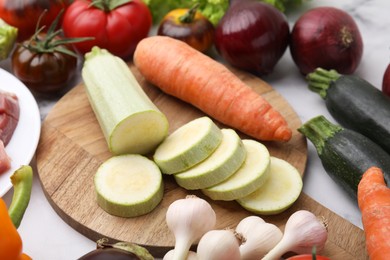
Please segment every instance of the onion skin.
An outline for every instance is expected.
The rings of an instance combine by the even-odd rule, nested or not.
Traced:
[[[386,69],[384,73],[382,87],[382,91],[385,95],[390,96],[390,64],[389,64]]]
[[[357,25],[351,16],[344,11],[333,7],[318,7],[310,10],[303,14],[297,21],[292,29],[290,43],[290,51],[293,59],[302,74],[306,75],[319,67],[327,69],[334,69],[343,74],[351,74],[355,71],[359,64],[363,53],[363,43],[361,35]]]
[[[215,37],[215,46],[222,58],[235,67],[260,75],[270,74],[273,70],[275,66],[286,50],[288,45],[290,32],[288,23],[284,14],[271,5],[262,2],[251,0],[233,0],[230,7],[216,28]]]

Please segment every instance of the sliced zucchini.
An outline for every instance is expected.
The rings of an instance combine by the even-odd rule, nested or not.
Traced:
[[[154,154],[153,158],[156,163],[164,174],[174,174],[185,171],[204,160],[211,155],[222,141],[222,132],[214,122],[208,117],[202,117],[191,121],[179,128],[167,137],[157,148]]]
[[[218,184],[234,174],[243,163],[246,157],[246,151],[240,138],[234,130],[230,129],[222,129],[223,138],[221,143],[213,153],[205,160],[186,171],[174,175],[176,182],[182,187],[189,190],[202,189]]]
[[[161,202],[163,195],[163,186],[162,173],[153,161],[141,155],[135,155],[130,154],[126,155],[121,155],[112,157],[103,163],[98,169],[95,176],[94,181],[98,205],[104,210],[110,214],[122,217],[136,217],[150,212]]]
[[[247,210],[257,214],[268,215],[278,214],[290,207],[298,198],[303,188],[303,184],[301,176],[296,168],[286,161],[275,157],[271,157],[270,176],[264,185],[262,186],[254,192],[247,196],[237,200],[238,203]]]
[[[242,166],[230,177],[224,181],[216,185],[202,190],[203,193],[214,200],[222,200],[229,201],[244,197],[255,191],[265,183],[269,176],[270,155],[268,150],[262,143],[252,140],[246,139],[242,141],[247,152],[246,158]]]

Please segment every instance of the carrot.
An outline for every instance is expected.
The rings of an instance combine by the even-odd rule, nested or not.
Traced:
[[[134,55],[134,63],[145,79],[158,87],[164,92],[193,105],[215,119],[250,136],[260,140],[275,141],[288,141],[292,137],[292,132],[283,116],[277,111],[261,96],[237,77],[223,65],[180,41],[169,37],[159,36],[151,36],[141,41],[136,48]]]
[[[371,260],[390,259],[390,189],[386,186],[382,170],[377,167],[370,167],[363,175],[358,186],[358,203],[362,216],[362,221],[365,232],[367,251]]]

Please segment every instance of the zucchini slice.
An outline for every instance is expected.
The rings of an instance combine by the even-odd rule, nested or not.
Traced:
[[[269,176],[270,155],[268,150],[262,143],[248,139],[242,140],[247,152],[246,158],[243,164],[234,174],[224,181],[211,187],[201,190],[204,194],[214,200],[220,200],[229,201],[238,199],[246,196],[258,189],[265,183]]]
[[[211,155],[202,162],[198,164],[186,171],[174,175],[176,182],[182,187],[189,190],[201,189],[213,186],[223,181],[236,172],[243,163],[246,157],[246,152],[243,143],[237,133],[231,129],[222,129],[223,138],[221,143]]]
[[[214,122],[208,117],[202,117],[191,121],[177,129],[164,140],[157,148],[154,154],[153,158],[156,163],[164,174],[174,174],[185,171],[204,160],[212,154],[222,141],[222,132]]]
[[[98,169],[95,175],[94,181],[98,205],[104,210],[110,214],[122,217],[136,217],[150,212],[161,202],[163,195],[163,184],[162,173],[154,162],[147,158],[141,155],[132,155],[121,155],[112,157],[103,163]]]
[[[290,207],[298,198],[303,188],[303,184],[301,176],[296,168],[286,161],[275,157],[271,157],[270,176],[264,185],[261,186],[258,190],[243,198],[237,200],[238,203],[247,210],[257,214],[268,215],[278,214]]]

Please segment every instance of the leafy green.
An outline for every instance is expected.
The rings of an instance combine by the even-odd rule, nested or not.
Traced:
[[[199,3],[199,8],[197,9],[215,25],[218,23],[225,13],[229,6],[229,0],[143,0],[148,6],[152,14],[154,23],[156,24],[160,22],[167,13],[172,10],[179,8],[191,8],[194,4]],[[289,8],[293,6],[302,4],[302,0],[259,0],[270,4],[274,6],[280,10],[280,11],[285,12]]]
[[[5,22],[1,19],[0,20],[0,60],[6,59],[9,55],[12,50],[16,40],[18,32],[17,28],[10,25]]]

